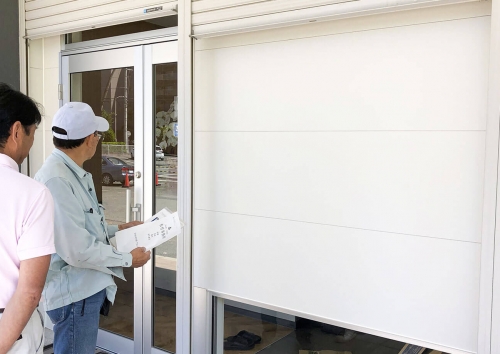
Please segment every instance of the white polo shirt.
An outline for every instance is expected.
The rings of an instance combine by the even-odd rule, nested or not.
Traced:
[[[0,154],[0,282],[0,308],[5,308],[15,291],[18,283],[20,265],[21,261],[55,253],[54,238],[54,206],[52,197],[48,189],[42,184],[20,173],[16,162],[5,154]]]

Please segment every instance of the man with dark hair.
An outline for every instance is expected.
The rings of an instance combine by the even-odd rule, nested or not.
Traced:
[[[43,185],[26,176],[19,173],[19,166],[27,156],[33,144],[35,131],[41,120],[41,115],[36,104],[28,97],[0,82],[0,194],[4,201],[0,206],[0,259],[2,263],[0,270],[0,354],[25,353],[43,353],[43,320],[37,308],[48,270],[51,254],[55,252],[54,241],[54,209],[53,200],[48,189]]]
[[[104,118],[95,116],[90,106],[80,102],[70,102],[61,107],[53,118],[52,130],[55,149],[34,178],[45,184],[52,193],[55,206],[55,236],[56,254],[53,255],[44,290],[45,307],[48,315],[54,324],[54,354],[78,353],[86,354],[95,353],[98,330],[100,309],[106,301],[113,303],[117,289],[113,276],[124,279],[122,267],[142,267],[150,258],[150,252],[141,247],[135,249],[130,253],[120,253],[110,245],[109,238],[114,236],[114,232],[140,224],[133,222],[117,226],[106,224],[102,206],[98,202],[91,174],[83,170],[83,163],[93,157],[101,137],[99,133],[109,130],[109,124]]]

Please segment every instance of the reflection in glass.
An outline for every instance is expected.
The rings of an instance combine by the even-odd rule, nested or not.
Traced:
[[[92,174],[98,200],[105,208],[105,214],[108,224],[113,225],[121,224],[126,222],[125,217],[126,213],[125,190],[122,185],[126,183],[127,174],[129,183],[133,188],[133,171],[134,165],[133,154],[134,132],[134,95],[133,68],[116,68],[103,70],[71,74],[71,101],[80,101],[89,104],[95,113],[108,120],[110,128],[103,136],[98,146],[95,156],[84,164],[84,168]],[[126,282],[115,278],[118,289],[114,305],[111,309],[108,317],[100,317],[100,328],[126,337],[133,338],[134,306],[133,295],[134,275],[133,268],[124,268]]]
[[[177,63],[167,63],[154,66],[154,81],[155,145],[155,166],[156,174],[155,203],[154,208],[156,212],[164,208],[168,209],[173,212],[177,211],[177,120]],[[154,333],[153,346],[171,352],[175,352],[176,322],[176,287],[177,251],[177,239],[176,237],[157,247],[154,251],[154,300],[153,305]]]
[[[221,343],[224,354],[238,353],[242,352],[252,354],[256,353],[263,354],[289,353],[308,354],[312,352],[326,353],[385,354],[398,354],[406,344],[396,341],[352,330],[258,307],[253,306],[233,301],[218,299],[215,306],[224,306],[224,314],[223,319],[215,319],[224,321],[223,328],[223,333],[218,334],[214,330],[214,335],[222,338],[214,338],[214,343]],[[414,353],[420,353],[445,354],[440,352],[412,346],[407,351]],[[216,307],[212,313],[217,313]]]

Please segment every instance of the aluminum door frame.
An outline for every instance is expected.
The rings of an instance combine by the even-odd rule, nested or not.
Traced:
[[[154,151],[150,154],[145,153],[145,146],[153,146],[153,120],[141,119],[145,117],[153,117],[153,65],[178,61],[177,35],[171,29],[155,31],[153,36],[145,32],[143,38],[136,34],[95,41],[83,42],[69,45],[60,54],[60,106],[70,101],[70,75],[73,73],[121,67],[134,67],[134,85],[135,149],[135,172],[141,172],[142,178],[134,180],[134,203],[142,204],[140,220],[144,220],[153,214],[152,205],[154,194]],[[119,353],[166,353],[153,347],[153,299],[152,295],[153,279],[153,262],[149,261],[144,267],[134,270],[134,340],[99,329],[98,346]],[[185,248],[190,242],[185,242],[186,234],[178,236],[178,261],[176,303],[176,343],[189,343],[191,338],[179,338],[191,334],[185,330],[185,326],[190,327],[191,314],[184,311],[187,305],[190,309],[191,297],[191,289],[184,284],[191,284],[191,272],[182,272],[185,265],[190,269],[191,260],[190,252],[185,252]],[[184,194],[178,192],[178,205],[181,210],[190,210],[191,201],[183,198]],[[189,353],[189,346],[179,348],[177,344],[176,353]],[[188,155],[184,156],[179,154],[178,158],[180,167]],[[190,185],[191,181],[180,182],[179,185]],[[180,279],[179,274],[183,278],[188,276],[190,280]],[[185,164],[191,164],[189,159]]]

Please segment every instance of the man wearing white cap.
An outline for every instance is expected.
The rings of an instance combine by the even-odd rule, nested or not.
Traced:
[[[115,232],[139,224],[134,222],[116,226],[106,224],[102,206],[98,203],[91,174],[83,170],[83,163],[93,157],[101,137],[99,133],[109,130],[109,124],[104,118],[96,116],[88,104],[77,102],[70,102],[61,107],[52,120],[53,141],[56,148],[36,175],[35,179],[45,184],[53,195],[55,208],[55,237],[56,253],[52,257],[43,294],[47,313],[54,324],[54,354],[76,353],[81,354],[94,353],[97,339],[100,311],[106,300],[113,303],[117,289],[113,276],[124,279],[122,267],[142,267],[150,258],[150,252],[145,252],[145,248],[137,248],[129,254],[117,252],[109,243],[109,238],[114,236]]]

